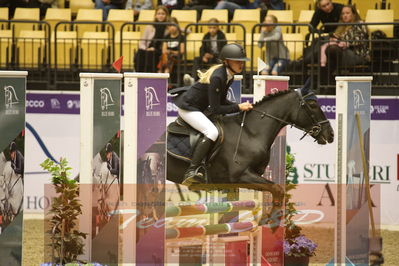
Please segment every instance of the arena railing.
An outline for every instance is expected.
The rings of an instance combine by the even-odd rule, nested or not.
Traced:
[[[1,31],[0,50],[0,69],[7,70],[29,70],[28,82],[36,88],[46,89],[51,87],[50,78],[51,53],[50,38],[50,26],[47,22],[34,20],[0,20],[0,24],[7,25],[7,28]]]
[[[54,55],[54,64],[52,65],[54,70],[54,83],[58,89],[78,89],[79,83],[79,72],[112,72],[112,64],[115,59],[115,33],[114,26],[108,22],[98,22],[74,21],[72,22],[60,22],[56,24],[54,34]]]

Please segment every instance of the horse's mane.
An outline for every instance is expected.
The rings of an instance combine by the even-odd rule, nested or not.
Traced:
[[[293,91],[289,90],[285,90],[283,91],[279,91],[275,93],[269,94],[265,96],[260,100],[253,104],[254,108],[255,107],[258,105],[262,104],[264,102],[279,96],[290,93],[291,92]]]

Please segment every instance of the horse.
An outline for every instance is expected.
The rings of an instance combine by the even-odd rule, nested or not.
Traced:
[[[274,205],[272,209],[280,208],[284,195],[284,190],[279,184],[275,184],[262,176],[270,160],[270,150],[275,138],[283,127],[290,125],[302,130],[305,134],[313,137],[317,143],[322,145],[333,142],[334,134],[332,127],[320,107],[313,93],[302,96],[300,91],[287,90],[271,94],[254,104],[252,110],[220,118],[223,135],[223,140],[217,153],[205,164],[207,184],[216,189],[222,189],[226,186],[231,187],[252,189],[260,191],[267,191],[272,193]],[[167,180],[177,183],[182,183],[185,171],[190,164],[173,156],[168,153],[167,158]],[[193,187],[200,189],[207,186],[199,186]]]

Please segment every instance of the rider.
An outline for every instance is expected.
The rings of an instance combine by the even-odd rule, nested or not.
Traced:
[[[244,48],[240,44],[232,43],[224,46],[222,49],[219,57],[222,63],[211,67],[205,72],[198,72],[199,77],[199,81],[191,86],[187,91],[177,97],[174,102],[178,108],[178,114],[184,121],[204,135],[200,142],[196,145],[189,168],[187,170],[184,177],[183,185],[189,185],[193,183],[200,183],[201,177],[197,170],[213,144],[218,139],[218,131],[216,127],[203,112],[206,110],[211,114],[225,114],[234,113],[240,111],[247,111],[253,108],[251,103],[247,102],[238,104],[228,101],[226,98],[228,90],[234,79],[234,75],[242,72],[244,65],[244,61],[248,61]]]

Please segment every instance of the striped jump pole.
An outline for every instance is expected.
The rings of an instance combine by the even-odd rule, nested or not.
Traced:
[[[237,222],[235,223],[229,223],[209,225],[202,226],[188,227],[170,228],[166,230],[166,239],[176,239],[192,237],[200,237],[210,235],[224,234],[245,232],[255,230],[258,226],[256,222]]]
[[[186,216],[193,215],[207,214],[218,213],[224,213],[240,211],[247,210],[256,210],[259,206],[259,202],[252,200],[245,201],[221,202],[206,203],[202,204],[187,205],[175,206],[170,206],[166,207],[166,217]]]

